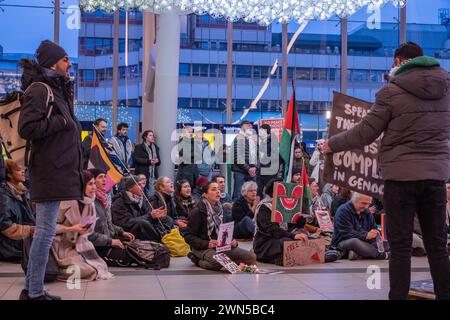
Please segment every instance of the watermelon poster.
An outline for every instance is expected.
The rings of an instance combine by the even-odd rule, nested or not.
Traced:
[[[301,184],[292,183],[276,182],[274,188],[273,200],[272,207],[272,217],[271,221],[273,222],[296,223],[300,216],[301,216],[303,188]]]
[[[314,239],[316,240],[300,241],[302,240],[294,241],[288,241],[284,242],[283,259],[283,266],[288,267],[298,266],[302,266],[312,264],[325,263],[325,241],[321,239]]]

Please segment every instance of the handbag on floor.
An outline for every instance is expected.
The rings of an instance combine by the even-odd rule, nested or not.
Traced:
[[[169,267],[170,263],[170,254],[167,248],[163,244],[151,241],[136,239],[126,243],[126,251],[129,256],[139,265],[145,268],[149,268],[157,270]]]
[[[48,261],[46,266],[45,273],[44,282],[52,282],[56,280],[60,272],[58,264],[53,254],[51,249],[50,249]],[[31,247],[32,241],[32,237],[28,237],[23,240],[23,246],[21,266],[26,276],[27,274],[27,267],[29,259],[29,254]]]

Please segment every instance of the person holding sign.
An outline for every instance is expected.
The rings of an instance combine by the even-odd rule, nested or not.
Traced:
[[[286,223],[271,222],[272,210],[272,199],[275,182],[283,181],[280,179],[273,179],[265,186],[265,197],[258,205],[255,212],[256,228],[256,232],[253,247],[255,253],[256,253],[258,261],[280,265],[283,263],[283,249],[285,241],[300,240],[304,241],[308,240],[308,236],[303,233],[296,234],[292,232],[288,231],[288,227]]]
[[[384,201],[386,216],[387,235],[392,255],[389,263],[390,281],[389,299],[407,299],[410,284],[413,218],[416,211],[420,222],[437,299],[450,299],[450,268],[445,221],[446,217],[446,201],[445,182],[450,178],[450,147],[448,143],[450,136],[450,77],[447,70],[441,68],[439,62],[433,58],[425,56],[421,47],[414,43],[409,42],[402,45],[396,50],[394,64],[391,70],[389,83],[377,93],[375,103],[369,113],[353,128],[332,137],[324,143],[323,149],[325,153],[337,152],[354,149],[361,149],[375,141],[382,133],[384,134],[379,151],[381,174],[384,180]],[[349,106],[348,113],[354,109]]]
[[[203,188],[203,194],[202,198],[198,203],[195,209],[191,212],[184,237],[186,241],[190,246],[192,251],[188,256],[194,264],[204,269],[219,271],[223,266],[214,259],[216,252],[216,248],[218,245],[218,238],[220,227],[223,221],[223,209],[220,200],[220,192],[218,184],[214,182],[208,182]],[[231,240],[231,249],[224,252],[228,257],[237,264],[243,263],[248,265],[252,265],[256,264],[256,258],[254,254],[248,251],[238,248],[237,240]]]

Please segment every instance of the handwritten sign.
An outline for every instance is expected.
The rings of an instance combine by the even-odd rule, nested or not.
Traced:
[[[325,156],[324,177],[324,181],[379,199],[383,198],[384,184],[383,180],[379,174],[378,159],[378,152],[381,135],[376,141],[360,150],[350,150],[331,154]],[[357,124],[369,113],[372,106],[370,103],[334,91],[333,105],[329,127],[329,137],[333,136],[351,129]]]
[[[288,241],[284,242],[283,261],[283,266],[287,267],[308,265],[310,264],[325,263],[325,244],[324,240],[320,239],[314,239],[316,240],[300,241]]]

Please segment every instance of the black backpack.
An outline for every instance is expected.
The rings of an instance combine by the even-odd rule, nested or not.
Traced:
[[[157,270],[169,267],[170,263],[170,252],[163,244],[151,241],[145,240],[140,240],[136,239],[126,243],[126,251],[129,256],[139,265],[145,268],[149,268]]]

